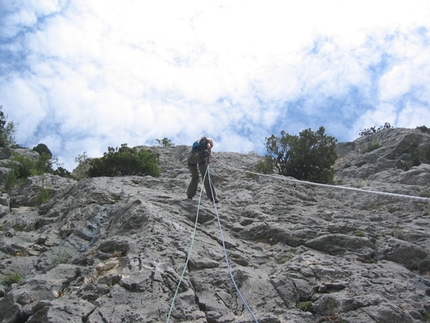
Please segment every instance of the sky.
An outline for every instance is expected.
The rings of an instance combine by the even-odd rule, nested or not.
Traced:
[[[0,104],[9,121],[17,123],[15,137],[17,143],[28,148],[44,143],[63,166],[70,171],[76,167],[75,157],[84,153],[89,157],[101,157],[108,147],[154,145],[157,139],[167,138],[177,145],[190,145],[204,134],[214,139],[214,152],[225,151],[265,154],[265,138],[273,135],[279,136],[282,129],[293,136],[310,127],[313,131],[324,125],[327,134],[342,142],[358,139],[360,130],[389,123],[395,127],[415,128],[423,125],[430,126],[430,0],[308,0],[296,1],[288,0],[218,0],[208,1],[194,0],[0,0]]]

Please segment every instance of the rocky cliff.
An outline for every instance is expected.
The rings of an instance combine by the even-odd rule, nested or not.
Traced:
[[[336,186],[320,186],[299,182],[287,177],[255,175],[251,170],[260,157],[254,154],[215,153],[209,171],[221,201],[215,206],[207,198],[188,200],[185,193],[190,177],[184,160],[190,147],[152,148],[160,153],[161,177],[142,177],[86,178],[76,181],[51,175],[30,178],[24,186],[12,193],[10,213],[6,193],[1,200],[0,227],[0,322],[69,322],[167,322],[246,322],[289,322],[294,323],[339,322],[358,322],[401,323],[430,321],[430,263],[429,200],[430,164],[401,168],[395,166],[408,161],[412,149],[429,150],[430,136],[411,129],[389,129],[338,146],[339,159],[336,164]],[[42,187],[55,195],[41,206],[36,203]]]

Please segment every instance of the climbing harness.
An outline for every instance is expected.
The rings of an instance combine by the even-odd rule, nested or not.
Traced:
[[[209,183],[212,183],[210,176],[209,164],[202,180],[202,182],[198,204],[196,217],[189,250],[187,258],[180,278],[172,301],[168,315],[166,323],[169,323],[171,313],[173,309],[174,303],[176,298],[186,270],[191,254],[194,242],[198,220],[198,216],[199,212],[204,183],[207,175]],[[219,227],[221,237],[225,260],[227,265],[229,274],[232,282],[237,292],[246,308],[256,323],[258,323],[257,319],[250,308],[246,302],[237,285],[233,276],[231,268],[229,262],[225,245],[225,240],[223,234],[222,228],[218,211],[216,205],[214,193],[213,189],[212,184],[210,184],[211,194],[211,195]]]

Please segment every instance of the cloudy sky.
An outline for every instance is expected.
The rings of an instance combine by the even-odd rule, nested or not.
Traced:
[[[282,130],[294,135],[307,128],[315,130],[322,126],[341,142],[358,139],[360,130],[389,122],[395,127],[430,126],[430,0],[301,0],[264,0],[194,0],[0,0],[0,104],[10,120],[17,122],[16,142],[30,148],[44,142],[69,171],[76,166],[74,158],[85,151],[89,157],[100,157],[108,148],[126,143],[131,146],[156,144],[155,139],[169,138],[176,144],[190,144],[205,133],[215,139],[215,151],[257,152],[265,154],[265,138]]]

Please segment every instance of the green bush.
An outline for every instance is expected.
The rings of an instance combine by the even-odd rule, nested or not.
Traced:
[[[378,142],[374,142],[376,143],[368,143],[367,150],[366,152],[370,152],[380,148],[381,146],[382,145]]]
[[[424,133],[430,133],[430,129],[424,125],[422,126],[417,127],[415,128],[423,132]]]
[[[39,206],[40,205],[45,203],[52,198],[53,194],[54,193],[50,190],[46,188],[42,187],[41,189],[40,187],[40,192],[38,202]]]
[[[15,144],[14,136],[13,136],[16,130],[15,128],[15,124],[13,121],[9,122],[7,122],[7,117],[2,110],[2,106],[0,106],[0,147],[11,146]]]
[[[24,230],[24,225],[22,224],[14,224],[13,226],[12,224],[12,227],[15,231],[19,231],[20,232]]]
[[[18,184],[18,179],[16,174],[14,170],[8,172],[4,181],[4,188],[6,192],[10,193]]]
[[[6,165],[7,168],[12,169],[6,176],[4,183],[4,188],[6,192],[9,192],[16,187],[20,185],[30,176],[42,175],[46,173],[50,173],[58,175],[65,177],[70,177],[70,172],[61,167],[58,167],[57,170],[52,170],[52,161],[53,161],[47,153],[42,153],[39,158],[35,159],[16,154],[12,157],[10,159]],[[42,199],[44,199],[48,196],[45,194]]]
[[[52,154],[48,147],[44,144],[43,143],[39,143],[37,146],[33,147],[33,151],[35,151],[39,153],[40,155],[45,154],[49,156],[50,159],[52,156]]]
[[[159,146],[168,147],[173,147],[175,144],[169,139],[165,137],[164,138],[160,140],[161,139],[155,139],[155,140],[158,144]]]
[[[71,173],[67,170],[64,168],[60,166],[58,166],[57,169],[52,172],[55,176],[56,175],[63,177],[69,177],[69,178],[71,177]]]
[[[16,154],[11,158],[6,166],[14,171],[10,174],[7,180],[9,188],[15,185],[16,179],[24,179],[30,176],[42,175],[46,173],[50,173],[56,175],[64,177],[71,177],[71,173],[62,167],[62,164],[59,163],[57,158],[52,158],[52,154],[49,149],[45,144],[39,144],[32,149],[40,154],[37,158],[28,158],[24,156]],[[53,165],[57,165],[57,169],[53,170]]]
[[[396,162],[396,166],[398,169],[402,169],[406,171],[407,171],[413,167],[418,166],[422,163],[430,163],[430,148],[425,149],[421,149],[418,147],[411,147],[410,151],[409,149],[409,153],[403,160],[399,160]]]
[[[256,172],[264,174],[272,174],[273,172],[274,164],[274,160],[271,158],[267,156],[266,155],[265,159],[258,162],[257,163],[254,168]]]
[[[336,147],[337,139],[331,136],[325,135],[325,128],[321,126],[315,133],[310,128],[302,131],[298,136],[290,135],[281,130],[281,137],[272,136],[266,139],[266,147],[268,154],[266,157],[270,159],[281,175],[292,176],[300,180],[304,180],[321,183],[332,183],[334,176],[334,164],[337,158]]]
[[[303,302],[299,302],[296,307],[305,312],[314,312],[314,309],[312,301],[305,301]]]
[[[158,163],[158,155],[150,150],[141,149],[140,151],[134,148],[127,147],[127,144],[122,144],[120,148],[116,148],[108,147],[108,152],[105,152],[103,157],[91,160],[88,175],[91,177],[131,175],[149,175],[158,177],[160,173],[160,169]]]
[[[27,158],[21,155],[15,155],[11,158],[9,163],[6,167],[13,169],[15,174],[16,178],[26,178],[30,176],[41,175],[45,173],[52,173],[52,170],[50,156],[42,152],[42,155],[37,159]]]
[[[389,123],[387,121],[383,126],[379,126],[378,128],[375,126],[374,126],[370,128],[365,128],[365,129],[360,131],[359,135],[362,137],[374,134],[378,132],[386,129],[390,129],[394,127]]]
[[[51,173],[53,172],[52,163],[53,165],[53,160],[49,154],[45,153],[41,153],[40,157],[36,160],[32,174],[33,175],[42,175],[45,173]]]
[[[23,276],[18,273],[10,273],[12,274],[8,274],[3,277],[2,281],[1,281],[3,285],[9,286],[15,283],[18,283],[22,280]]]
[[[30,177],[32,173],[32,169],[34,169],[34,161],[23,156],[18,155],[14,155],[16,156],[11,157],[9,163],[8,161],[7,167],[12,169],[17,179]]]

